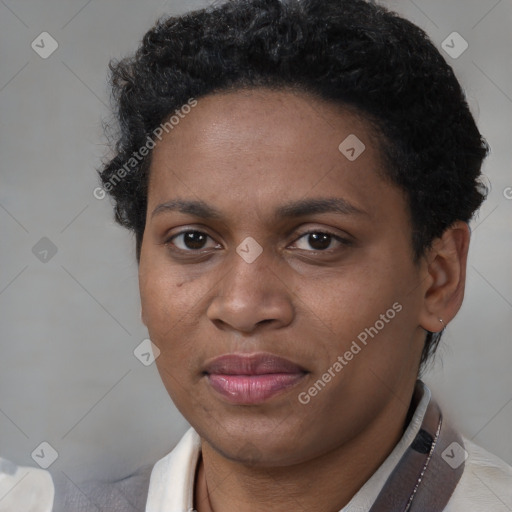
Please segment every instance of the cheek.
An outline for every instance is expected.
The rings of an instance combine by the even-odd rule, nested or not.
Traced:
[[[188,286],[175,276],[163,275],[154,268],[146,274],[141,286],[141,299],[147,327],[150,338],[160,350],[159,356],[155,361],[163,383],[171,398],[182,412],[184,407],[191,407],[190,403],[194,400],[190,392],[190,385],[197,378],[201,351],[196,342],[197,336],[195,332],[198,328],[197,315],[198,302],[197,296],[192,287]]]
[[[309,311],[333,331],[345,337],[357,334],[356,330],[365,327],[370,321],[375,322],[380,314],[385,312],[398,298],[400,286],[398,280],[393,279],[392,272],[382,272],[376,264],[365,266],[349,266],[311,278],[301,279],[294,288],[294,294],[305,307]]]
[[[142,262],[139,272],[139,281],[142,309],[148,324],[148,328],[155,330],[165,326],[170,327],[193,310],[194,300],[197,295],[194,291],[194,286],[190,286],[191,283],[186,281],[183,276],[183,271],[179,272],[155,257],[148,263]]]
[[[204,330],[207,323],[205,312],[208,291],[212,285],[209,279],[189,276],[185,277],[182,269],[177,271],[168,264],[158,265],[155,258],[150,265],[142,268],[139,276],[142,309],[145,322],[150,338],[160,350],[160,354],[156,361],[161,377],[169,393],[174,400],[181,403],[180,396],[184,393],[189,395],[190,389],[182,389],[184,381],[190,384],[200,378],[200,370],[204,357]]]
[[[381,254],[380,258],[367,258],[370,264],[338,270],[336,275],[327,276],[323,279],[308,280],[297,294],[305,303],[305,309],[313,319],[317,318],[328,327],[338,341],[330,346],[331,360],[351,349],[358,355],[348,354],[353,369],[368,365],[386,371],[403,359],[404,351],[408,350],[416,326],[414,320],[418,306],[418,301],[414,290],[417,282],[413,268],[405,262],[396,263],[390,258],[386,259]]]

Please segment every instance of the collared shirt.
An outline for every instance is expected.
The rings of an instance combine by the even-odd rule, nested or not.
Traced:
[[[50,504],[41,501],[33,508],[27,508],[24,501],[27,497],[19,484],[20,495],[12,485],[14,481],[8,482],[9,478],[16,477],[11,467],[10,476],[3,475],[5,485],[9,483],[10,501],[0,500],[0,512],[49,512],[95,512],[102,510],[117,512],[193,512],[193,505],[196,469],[201,449],[200,437],[191,427],[173,450],[155,464],[142,467],[135,474],[114,482],[92,482],[78,485],[67,478],[55,480],[56,487],[54,509],[49,509]],[[462,436],[467,456],[463,474],[445,508],[445,512],[512,512],[512,467]],[[424,392],[401,439],[383,463],[340,512],[368,512],[404,453],[415,438],[422,424],[431,396],[430,390],[424,385]],[[40,479],[29,486],[28,493],[42,492],[41,496],[52,496],[54,491],[51,480],[43,479],[43,470],[34,470]]]
[[[463,437],[465,448],[468,454],[463,475],[446,507],[444,512],[512,512],[512,467],[469,440]],[[156,463],[152,470],[146,507],[146,512],[193,512],[194,479],[201,448],[200,438],[193,428],[190,428],[171,452]],[[401,439],[383,463],[340,512],[366,512],[370,509],[391,473],[408,447],[413,441],[421,426],[428,405],[431,399],[431,392],[425,385],[425,391],[415,410],[411,420]]]

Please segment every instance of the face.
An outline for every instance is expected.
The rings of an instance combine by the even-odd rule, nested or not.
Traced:
[[[423,266],[413,263],[410,220],[404,193],[382,177],[383,164],[377,141],[367,123],[351,111],[297,92],[257,89],[211,95],[201,99],[155,147],[151,164],[146,227],[142,243],[139,272],[143,319],[160,354],[156,363],[164,385],[181,413],[212,448],[231,460],[251,460],[281,466],[305,461],[342,446],[387,413],[408,405],[425,335],[418,321],[422,304]],[[363,153],[355,142],[354,135],[365,145]]]

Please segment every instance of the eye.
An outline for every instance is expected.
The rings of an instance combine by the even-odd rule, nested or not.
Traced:
[[[350,241],[328,232],[320,231],[310,231],[300,236],[294,244],[298,249],[310,251],[310,250],[319,251],[325,251],[336,248],[336,246],[345,245],[345,246],[350,245]]]
[[[215,248],[220,247],[220,244],[214,242],[210,236],[203,232],[195,230],[187,230],[172,236],[166,243],[173,245],[179,250],[189,252],[198,251],[207,248]],[[208,247],[207,245],[208,239],[212,242]]]

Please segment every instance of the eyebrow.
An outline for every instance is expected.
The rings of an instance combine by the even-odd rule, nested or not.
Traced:
[[[277,208],[275,215],[278,217],[297,217],[314,214],[329,213],[337,213],[345,215],[362,215],[368,213],[356,207],[346,200],[342,198],[314,198],[312,199],[305,199],[291,202]]]
[[[343,198],[314,198],[294,201],[278,207],[274,214],[274,218],[288,218],[299,217],[313,214],[330,213],[336,213],[346,215],[365,215],[368,213],[356,207]],[[153,217],[164,212],[175,211],[205,219],[223,219],[223,215],[220,211],[204,202],[199,200],[190,200],[177,199],[168,201],[157,206],[152,212],[151,217]]]

